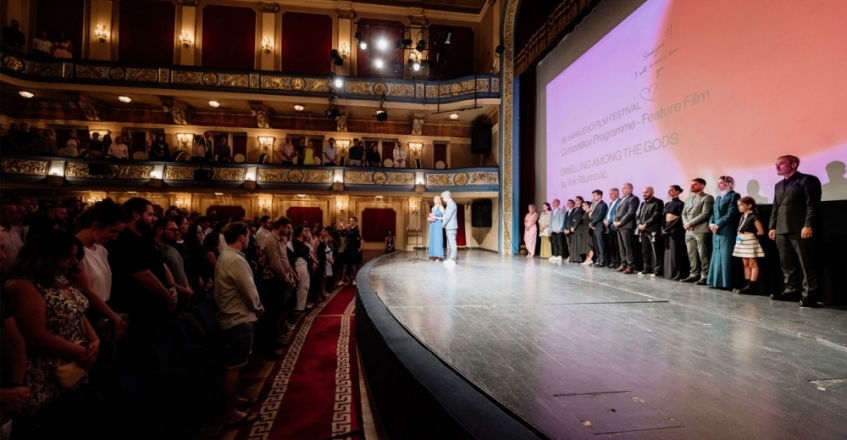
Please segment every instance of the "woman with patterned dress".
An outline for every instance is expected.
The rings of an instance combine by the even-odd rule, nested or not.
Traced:
[[[740,289],[735,290],[736,293],[749,294],[758,292],[756,286],[759,275],[759,270],[757,258],[763,258],[765,255],[759,240],[764,234],[764,227],[758,217],[758,211],[757,204],[754,198],[748,196],[739,199],[737,203],[741,216],[737,229],[737,236],[733,253],[733,257],[742,258],[744,269],[745,286]]]
[[[713,248],[707,281],[710,287],[720,289],[730,289],[732,282],[732,254],[735,242],[737,221],[739,214],[737,205],[740,195],[734,191],[734,179],[729,176],[721,176],[717,184],[721,195],[716,198],[710,220],[710,228],[713,234]]]
[[[551,214],[551,209],[550,204],[545,202],[542,206],[542,212],[539,217],[538,225],[539,229],[539,235],[541,239],[540,258],[545,259],[552,257],[552,250],[550,238],[551,234],[550,226]]]
[[[535,250],[537,241],[537,233],[538,229],[537,227],[538,215],[534,204],[530,204],[528,207],[528,212],[524,220],[524,239],[527,251],[527,258],[533,258],[535,254]]]
[[[442,221],[444,210],[440,196],[435,196],[433,200],[434,205],[428,218],[429,224],[428,257],[430,261],[440,261],[444,259],[444,250]]]
[[[87,382],[87,372],[78,381],[66,388],[59,384],[55,371],[57,367],[74,362],[86,371],[92,367],[98,355],[100,342],[85,315],[89,302],[83,293],[69,280],[84,255],[83,247],[77,238],[64,232],[51,230],[30,238],[18,255],[18,259],[10,269],[8,279],[3,286],[11,314],[15,317],[27,345],[28,358],[24,385],[30,388],[32,395],[23,410],[20,422],[26,431],[27,419],[37,414],[63,394]]]
[[[684,206],[684,202],[679,199],[679,195],[684,191],[679,185],[671,185],[667,193],[671,198],[669,202],[665,204],[663,213],[664,217],[664,222],[661,231],[663,237],[664,249],[664,255],[663,274],[665,279],[678,280],[684,279],[689,276],[690,270],[686,244],[685,243],[685,231],[681,217]]]

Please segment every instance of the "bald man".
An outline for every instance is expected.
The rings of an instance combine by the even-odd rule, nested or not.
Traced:
[[[654,189],[648,186],[642,191],[643,201],[639,207],[637,225],[638,232],[641,243],[641,249],[643,260],[643,267],[639,275],[648,275],[652,278],[662,274],[663,251],[662,237],[660,232],[662,224],[662,216],[664,208],[663,201],[654,197]]]
[[[639,198],[633,194],[633,185],[630,183],[624,183],[621,188],[623,194],[618,208],[615,214],[613,225],[618,231],[618,238],[621,261],[621,265],[615,270],[626,274],[630,274],[634,273],[635,267],[635,253],[634,233],[636,225],[636,216],[639,205]]]

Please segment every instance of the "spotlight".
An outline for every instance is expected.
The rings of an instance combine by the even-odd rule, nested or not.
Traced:
[[[384,67],[384,62],[381,58],[377,58],[376,60],[375,58],[374,64],[376,68],[380,69]]]
[[[496,53],[501,54],[505,51],[505,46],[501,45],[498,45],[496,48]]]
[[[404,45],[403,40],[397,40],[395,45],[397,50],[401,50],[404,49],[405,46]]]
[[[342,88],[343,84],[343,79],[340,77],[335,77],[333,81],[333,83],[334,87],[338,89]]]
[[[388,42],[386,38],[384,37],[380,37],[377,41],[376,45],[379,50],[386,50],[388,47]]]
[[[355,33],[355,38],[358,42],[359,49],[362,50],[367,50],[367,46],[368,46],[367,42],[359,31]]]
[[[393,60],[392,61],[392,65],[395,73],[402,73],[403,71],[403,67],[402,63],[399,60],[395,59]]]
[[[451,43],[453,36],[453,32],[452,28],[448,28],[444,41],[444,44],[447,45],[451,44]]]
[[[333,63],[338,66],[342,66],[344,61],[343,59],[340,55],[338,50],[334,49],[331,51],[331,55],[332,61]]]
[[[380,109],[376,111],[376,118],[378,122],[383,122],[387,121],[388,117],[387,112],[382,108],[380,108]]]
[[[418,41],[415,47],[416,50],[420,52],[426,49],[426,41],[422,39]]]
[[[413,44],[413,40],[409,39],[403,39],[402,41],[404,49],[405,48],[409,47]]]
[[[341,115],[341,113],[338,108],[334,107],[331,107],[325,111],[325,115],[327,119],[334,119]]]
[[[420,71],[421,65],[419,61],[415,59],[411,59],[410,58],[409,63],[411,66],[413,71],[417,72]]]
[[[214,100],[210,101],[209,100],[209,105],[214,108],[216,108],[220,107],[221,104],[217,101]]]

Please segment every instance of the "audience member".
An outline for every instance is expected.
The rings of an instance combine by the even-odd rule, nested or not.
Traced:
[[[247,245],[248,231],[244,223],[236,222],[228,225],[223,232],[227,246],[221,254],[215,270],[214,296],[218,311],[216,317],[218,324],[222,331],[221,338],[224,349],[223,363],[226,369],[223,381],[223,391],[225,399],[224,425],[228,427],[244,425],[254,423],[262,417],[258,414],[240,411],[257,402],[253,399],[238,398],[238,388],[240,371],[247,363],[251,350],[254,333],[253,324],[261,317],[264,312],[253,278],[253,274],[242,252]]]
[[[295,295],[296,305],[290,314],[289,312],[286,322],[288,331],[292,330],[305,313],[311,279],[310,273],[314,268],[310,250],[307,244],[311,239],[311,230],[301,225],[294,228],[292,244],[294,251],[294,258],[295,262],[294,267],[297,274],[296,294]]]
[[[329,138],[327,145],[323,147],[323,165],[329,165],[333,166],[336,165],[337,161],[338,150],[334,138]]]
[[[255,235],[256,242],[260,249],[263,244],[265,239],[269,236],[273,229],[273,222],[270,216],[264,214],[259,220],[259,228]]]
[[[339,281],[339,286],[345,280],[345,276],[349,275],[353,285],[356,285],[356,277],[359,266],[362,262],[362,240],[358,225],[358,221],[357,217],[351,216],[348,221],[348,225],[342,232],[344,239],[344,246],[345,250],[343,259],[345,264],[342,269],[342,275]]]
[[[88,143],[88,151],[91,157],[98,158],[103,158],[106,154],[103,143],[100,139],[100,134],[97,132],[93,132],[91,140]]]
[[[621,186],[623,195],[617,209],[614,220],[613,225],[618,231],[618,242],[620,253],[621,264],[616,270],[625,274],[634,274],[635,266],[634,232],[635,228],[637,210],[639,206],[639,201],[637,197],[632,194],[633,188],[632,183],[626,183]]]
[[[31,46],[32,48],[31,55],[35,58],[44,59],[48,59],[52,57],[53,49],[53,43],[49,40],[46,32],[42,30],[38,32],[37,36],[33,38]]]
[[[59,32],[56,37],[55,41],[53,43],[53,58],[66,59],[71,59],[73,56],[73,51],[74,49],[71,41],[67,37],[65,33]]]
[[[24,383],[27,364],[27,354],[26,343],[18,328],[14,317],[9,313],[5,304],[5,299],[0,298],[0,336],[0,344],[2,344],[2,355],[0,363],[0,415],[0,439],[11,439],[13,418],[19,416],[32,395],[30,388]],[[0,262],[5,257],[0,251]]]
[[[292,143],[290,135],[286,135],[285,139],[281,146],[273,150],[272,163],[277,163],[282,164],[289,165],[293,164],[294,159],[296,156],[296,152]]]
[[[384,240],[385,248],[385,253],[390,253],[395,251],[395,237],[392,232],[393,231],[389,230]],[[321,239],[323,238],[322,236]]]
[[[19,211],[18,206],[10,203],[2,203],[0,206],[0,241],[0,250],[6,256],[0,263],[0,274],[5,274],[7,270],[17,259],[20,252],[24,245],[22,236],[13,230],[16,226],[20,226],[22,220],[24,215]]]
[[[734,179],[729,176],[721,176],[718,181],[718,189],[721,195],[716,198],[709,226],[713,235],[712,256],[709,268],[707,283],[711,288],[730,289],[732,284],[732,253],[735,240],[738,215],[738,208],[737,203],[740,195],[734,191]]]
[[[184,261],[178,250],[174,247],[175,239],[179,233],[179,229],[176,224],[174,219],[167,217],[163,217],[155,222],[153,226],[154,240],[161,252],[162,257],[170,276],[166,273],[167,284],[175,286],[179,298],[185,303],[189,302],[193,296],[194,292],[191,288],[184,267]]]
[[[372,143],[370,147],[366,153],[366,160],[367,166],[376,167],[381,167],[382,165],[381,157],[376,143]]]
[[[221,135],[218,143],[215,147],[215,152],[214,157],[216,162],[221,162],[228,163],[233,162],[233,158],[232,149],[228,143],[228,139],[226,135]]]
[[[798,171],[800,160],[797,156],[787,155],[777,159],[776,172],[783,180],[775,184],[774,201],[769,226],[768,238],[776,241],[784,277],[785,289],[782,293],[770,295],[772,299],[793,301],[798,299],[798,293],[802,292],[800,307],[816,307],[819,295],[818,264],[815,253],[814,233],[819,233],[821,228],[820,205],[822,193],[820,180],[815,176],[802,173]]]
[[[110,158],[125,160],[129,160],[129,152],[128,147],[125,143],[124,144],[125,140],[123,136],[116,136],[115,142],[111,144],[108,148],[106,156]]]
[[[712,214],[714,202],[714,197],[704,192],[707,182],[701,178],[696,178],[691,181],[690,190],[691,194],[685,201],[682,215],[683,227],[686,231],[685,238],[689,261],[690,275],[681,282],[692,282],[698,285],[705,285],[708,277],[710,263],[712,238],[708,222]]]
[[[349,163],[350,166],[362,166],[362,162],[364,155],[364,142],[358,139],[354,139],[353,144],[348,151]],[[371,144],[376,146],[376,143]]]
[[[164,135],[158,132],[154,141],[150,144],[149,158],[150,160],[161,161],[166,161],[170,160],[170,153],[169,146],[164,140]]]
[[[289,255],[284,242],[284,238],[289,237],[291,230],[291,221],[285,217],[280,217],[273,221],[271,231],[264,240],[260,247],[260,266],[262,267],[263,289],[259,294],[266,309],[266,314],[257,324],[257,336],[256,345],[261,349],[260,354],[271,359],[275,359],[279,356],[272,351],[281,336],[280,327],[280,320],[291,289],[296,285],[298,276],[291,267]]]
[[[407,152],[398,141],[395,146],[393,152],[393,162],[395,168],[406,168],[406,161],[408,152]]]
[[[654,189],[648,186],[643,191],[643,200],[639,208],[637,219],[637,226],[639,233],[639,238],[641,243],[642,261],[643,264],[642,271],[639,275],[650,275],[651,277],[662,276],[663,253],[664,247],[662,241],[661,229],[662,225],[662,216],[664,209],[664,205],[663,201],[654,197]]]
[[[685,230],[683,226],[682,215],[684,203],[678,199],[683,190],[679,185],[671,185],[668,190],[669,202],[665,204],[663,212],[664,220],[661,232],[663,236],[664,254],[663,275],[665,279],[676,280],[686,279],[690,273],[688,257],[685,241]]]
[[[2,32],[3,40],[3,49],[9,50],[17,52],[22,52],[25,45],[25,35],[19,30],[20,24],[18,20],[12,19],[9,26],[4,27]]]

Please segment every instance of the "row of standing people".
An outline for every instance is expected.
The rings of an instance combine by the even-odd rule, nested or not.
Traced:
[[[622,185],[622,197],[617,187],[608,191],[612,202],[605,204],[602,190],[592,191],[592,202],[578,197],[567,201],[567,211],[560,209],[559,199],[544,205],[540,217],[532,204],[524,220],[525,241],[529,257],[534,256],[537,235],[541,237],[541,257],[556,261],[569,256],[571,262],[612,268],[625,274],[635,273],[635,254],[640,251],[643,263],[640,275],[656,276],[727,290],[732,289],[732,256],[743,260],[745,284],[735,292],[746,294],[758,292],[759,268],[758,259],[765,256],[760,239],[766,236],[765,226],[758,217],[758,205],[753,197],[743,197],[734,190],[735,180],[730,176],[720,176],[717,187],[720,194],[716,197],[705,193],[706,181],[701,178],[692,179],[690,190],[691,194],[684,202],[679,199],[683,189],[677,185],[669,186],[667,203],[654,196],[653,187],[644,188],[641,203],[629,183]],[[789,155],[778,158],[776,165],[778,175],[784,178],[775,185],[775,199],[766,235],[777,243],[786,289],[781,293],[771,293],[770,298],[780,300],[801,300],[801,306],[816,307],[819,296],[817,263],[814,258],[813,232],[820,229],[819,206],[821,195],[821,183],[816,177],[798,172],[799,158]]]

